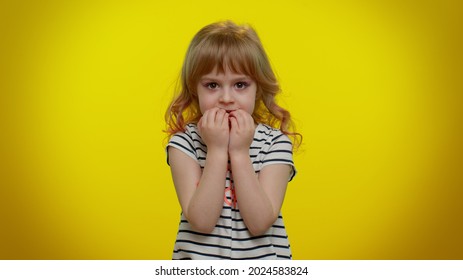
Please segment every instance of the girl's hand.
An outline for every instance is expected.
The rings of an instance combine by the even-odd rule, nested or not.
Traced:
[[[218,108],[213,108],[206,111],[201,118],[198,123],[198,129],[202,139],[207,146],[209,150],[214,149],[227,151],[229,142],[229,114],[225,110]]]
[[[254,136],[256,126],[253,119],[251,115],[244,110],[238,109],[238,110],[230,112],[229,116],[231,128],[230,131],[229,152],[230,154],[239,153],[244,153],[249,156],[249,148],[252,143]]]

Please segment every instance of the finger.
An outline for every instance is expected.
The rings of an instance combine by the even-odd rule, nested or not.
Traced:
[[[202,122],[203,118],[201,117],[197,124],[197,128],[198,128],[200,134],[201,134],[201,130]]]
[[[221,124],[222,127],[230,127],[229,120],[229,114],[225,112],[225,114],[224,114],[220,124]]]
[[[227,117],[228,115],[228,121],[227,119],[228,123],[228,127],[230,131],[232,127],[231,123],[231,119],[232,117],[228,112]]]
[[[238,110],[234,111],[229,114],[231,115],[230,119],[234,121],[232,122],[231,123],[231,128],[235,130],[233,131],[239,130],[241,127],[241,120],[240,122],[241,117],[238,111]]]
[[[254,119],[249,113],[245,112],[245,117],[247,121],[247,125],[249,125],[249,127],[255,128],[255,124]]]
[[[238,122],[235,116],[232,116],[229,118],[230,122],[230,129],[234,131],[234,130],[238,129],[239,125],[238,126]]]
[[[240,110],[240,114],[242,118],[243,122],[243,125],[248,128],[253,128],[254,126],[254,120],[252,116],[247,112],[243,110]]]
[[[200,122],[201,120],[201,127],[205,127],[207,124],[207,116],[209,112],[209,110],[205,111],[207,112],[204,112],[203,117],[202,115]]]
[[[239,127],[241,128],[245,128],[246,126],[246,116],[244,115],[244,111],[240,109],[236,111],[236,115]]]
[[[207,115],[207,126],[210,126],[214,124],[215,122],[216,115],[218,108],[213,108],[206,111]]]
[[[239,109],[237,110],[233,110],[235,111],[230,112],[230,116],[237,118],[239,117]]]
[[[218,125],[222,125],[223,121],[223,120],[225,117],[226,111],[222,109],[219,109],[216,114],[215,120]]]

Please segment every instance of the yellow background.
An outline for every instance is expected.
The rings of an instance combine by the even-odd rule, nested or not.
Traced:
[[[457,1],[103,1],[0,1],[0,259],[170,259],[175,238],[180,210],[164,154],[163,114],[172,94],[188,43],[200,28],[214,21],[227,19],[251,23],[258,31],[282,85],[281,104],[290,110],[304,139],[303,148],[294,156],[299,174],[289,185],[283,211],[295,259],[463,259],[463,239],[462,56],[462,3]]]

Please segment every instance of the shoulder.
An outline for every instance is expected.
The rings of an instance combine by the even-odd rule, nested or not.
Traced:
[[[277,129],[265,124],[259,124],[256,129],[253,144],[251,148],[254,153],[257,153],[255,162],[259,162],[261,164],[260,168],[270,165],[277,164],[287,164],[291,166],[291,172],[289,178],[290,182],[295,175],[296,171],[293,160],[292,147],[292,143],[288,136],[284,134],[281,130]]]
[[[198,129],[196,124],[194,123],[190,123],[185,126],[183,131],[178,132],[173,135],[172,138],[179,135],[187,135],[198,134]]]
[[[169,143],[173,141],[177,141],[181,139],[188,140],[186,141],[192,142],[195,140],[201,140],[201,138],[199,134],[198,129],[196,124],[187,124],[184,129],[184,131],[182,131],[178,132],[171,136]]]
[[[292,143],[288,136],[284,134],[281,130],[277,129],[265,124],[258,124],[255,132],[254,141],[260,142],[264,142],[261,144],[267,144],[265,145],[271,146],[275,144],[282,144],[288,146],[288,148],[292,150]]]
[[[184,131],[175,133],[170,139],[167,145],[166,149],[167,153],[170,146],[178,149],[182,151],[189,156],[197,160],[205,151],[205,146],[199,134],[196,124],[187,124]]]

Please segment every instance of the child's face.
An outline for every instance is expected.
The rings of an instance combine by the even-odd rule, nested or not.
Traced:
[[[215,107],[221,108],[229,112],[234,110],[241,109],[252,115],[254,110],[257,86],[255,81],[248,76],[231,72],[227,67],[225,73],[218,73],[216,67],[208,74],[202,76],[198,83],[197,88],[200,110],[202,114],[206,111]]]

